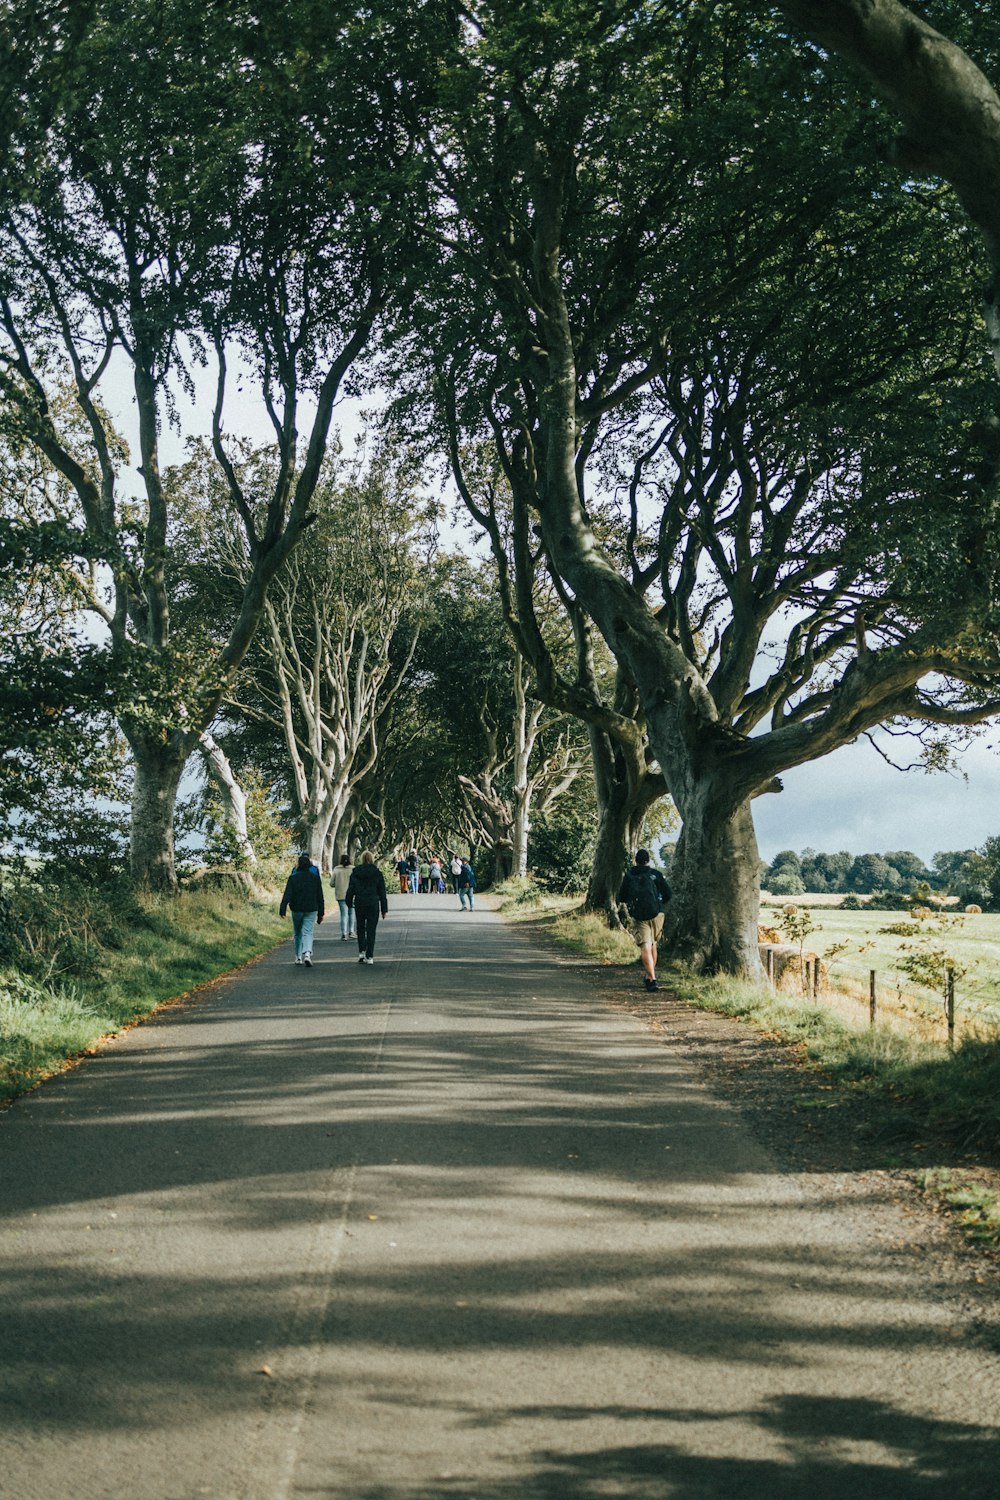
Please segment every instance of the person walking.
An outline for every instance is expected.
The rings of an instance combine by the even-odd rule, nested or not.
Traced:
[[[430,893],[440,893],[442,886],[441,878],[442,874],[442,869],[440,860],[437,856],[433,856],[430,861],[428,870],[429,886]]]
[[[400,884],[400,894],[407,894],[409,890],[409,867],[408,860],[402,856],[396,865],[396,871]]]
[[[346,941],[355,934],[355,915],[353,909],[348,907],[346,897],[354,867],[347,852],[343,852],[340,863],[334,870],[332,881],[340,913],[340,931],[341,941]]]
[[[420,861],[419,870],[419,887],[421,894],[425,894],[429,892],[430,866],[428,861],[425,858]]]
[[[322,880],[305,852],[299,858],[295,870],[289,875],[279,908],[279,915],[284,918],[286,911],[291,910],[294,939],[295,963],[311,968],[314,927],[323,921],[325,906]]]
[[[413,848],[408,857],[409,894],[415,894],[419,893],[419,861],[417,851]]]
[[[474,906],[475,877],[470,862],[462,860],[458,879],[457,888],[459,896],[461,909],[465,910],[468,901],[468,910],[472,911]]]
[[[633,930],[645,975],[645,989],[650,992],[659,989],[656,975],[657,947],[664,926],[664,909],[671,896],[670,888],[664,876],[651,865],[649,851],[640,848],[636,853],[634,865],[624,876],[618,895],[618,903],[626,905],[633,923]]]
[[[346,900],[348,907],[354,909],[359,953],[358,964],[373,964],[376,930],[380,914],[384,920],[388,914],[387,894],[383,876],[376,864],[374,854],[367,850],[362,854],[360,864],[355,866],[349,883]]]
[[[458,895],[459,887],[459,879],[462,870],[463,862],[460,856],[456,852],[451,859],[450,866],[454,893]]]

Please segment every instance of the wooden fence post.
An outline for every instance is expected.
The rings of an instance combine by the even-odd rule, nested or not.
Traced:
[[[769,946],[767,953],[767,975],[769,983],[773,989],[775,978],[774,952],[772,947]]]
[[[955,1023],[955,999],[954,968],[949,964],[946,969],[946,1004],[947,1026],[947,1043],[949,1050],[954,1050]]]
[[[876,970],[870,970],[870,1025],[874,1026],[876,1022]]]

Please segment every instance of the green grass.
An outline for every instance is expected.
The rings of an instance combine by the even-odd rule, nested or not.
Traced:
[[[500,909],[509,921],[543,921],[547,932],[561,943],[599,962],[625,964],[638,959],[638,952],[631,934],[620,930],[610,930],[601,915],[581,912],[582,897],[578,894],[557,895],[544,892],[527,879],[513,878],[492,889],[491,894],[500,897]]]
[[[967,1171],[954,1171],[949,1168],[932,1168],[920,1174],[919,1183],[926,1195],[946,1205],[957,1217],[972,1242],[994,1249],[1000,1242],[1000,1199],[990,1186],[976,1179],[975,1175]]]
[[[287,935],[287,925],[276,916],[275,904],[255,904],[236,894],[205,892],[169,898],[143,897],[116,923],[102,921],[99,933],[88,927],[85,915],[78,915],[87,943],[72,950],[72,965],[57,942],[45,952],[28,927],[29,955],[42,972],[26,973],[23,967],[0,969],[0,1101],[11,1099],[94,1047],[103,1037],[121,1031],[168,1000],[174,999],[265,952]],[[72,926],[73,908],[63,912],[59,923]]]
[[[916,1034],[941,1042],[944,1034],[943,964],[950,961],[955,967],[956,1012],[958,1036],[988,1034],[1000,1026],[1000,915],[947,912],[920,922],[903,912],[849,911],[810,906],[809,912],[816,926],[805,940],[806,948],[816,951],[828,966],[831,988],[858,1004],[860,1025],[867,1015],[870,970],[875,970],[877,998],[888,1019],[896,1018]],[[761,922],[770,924],[779,903],[766,903],[761,909]]]

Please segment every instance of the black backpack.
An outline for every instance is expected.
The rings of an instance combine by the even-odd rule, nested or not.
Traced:
[[[642,872],[634,871],[630,873],[627,906],[631,917],[636,921],[652,920],[661,913],[661,900],[654,872],[649,870]]]

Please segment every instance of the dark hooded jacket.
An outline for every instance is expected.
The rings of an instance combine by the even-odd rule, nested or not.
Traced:
[[[346,895],[347,908],[359,907],[380,908],[382,916],[386,916],[388,908],[385,882],[381,870],[374,864],[363,863],[355,866]]]
[[[321,878],[313,869],[303,871],[296,868],[288,878],[280,906],[280,915],[284,916],[288,908],[294,911],[306,912],[315,911],[321,920],[325,913],[324,895]]]

